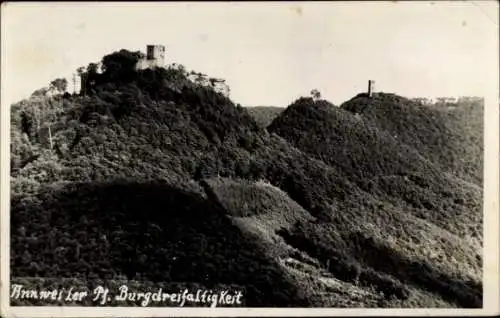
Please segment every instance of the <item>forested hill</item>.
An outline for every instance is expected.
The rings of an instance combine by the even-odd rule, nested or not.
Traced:
[[[381,119],[378,113],[345,106],[338,108],[325,101],[302,97],[276,116],[267,128],[251,116],[247,109],[198,81],[180,65],[137,71],[133,67],[142,54],[123,50],[103,57],[101,73],[93,62],[80,71],[86,81],[82,95],[37,93],[11,107],[11,223],[12,243],[11,276],[16,277],[64,277],[189,282],[208,288],[220,284],[244,286],[247,306],[422,307],[481,307],[482,303],[482,188],[475,174],[477,167],[456,162],[461,154],[455,143],[446,149],[450,163],[440,157],[438,149],[447,141],[433,135],[436,144],[425,145],[425,134],[440,133],[432,116],[420,115],[420,108],[395,108],[390,112],[401,112]],[[408,113],[413,112],[424,119],[413,131],[416,141],[400,130]],[[367,107],[387,98],[381,94],[372,100],[362,100]],[[457,138],[453,142],[472,142],[476,137]]]
[[[431,105],[423,105],[397,95],[380,93],[374,95],[371,99],[361,94],[341,105],[342,108],[360,116],[367,122],[389,133],[402,142],[412,147],[443,170],[458,177],[482,187],[483,173],[483,130],[484,102],[476,101]]]

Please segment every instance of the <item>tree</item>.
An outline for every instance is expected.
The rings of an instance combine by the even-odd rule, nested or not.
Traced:
[[[64,78],[57,78],[50,83],[50,89],[52,90],[56,89],[55,90],[62,94],[63,93],[67,90],[68,83],[66,79]]]
[[[188,74],[184,65],[176,63],[172,63],[171,66],[172,69],[179,71],[182,75],[187,76]],[[207,76],[204,74],[198,73],[205,77]]]
[[[100,66],[96,63],[89,63],[87,67],[87,71],[85,75],[85,85],[86,91],[91,90],[96,85],[96,81],[99,76],[98,71]]]
[[[41,97],[46,96],[50,89],[46,87],[42,87],[44,88],[41,88],[33,92],[31,96],[34,97]]]
[[[317,100],[321,98],[321,94],[320,93],[317,89],[313,89],[311,92],[311,94],[313,98],[313,99]]]
[[[80,77],[81,76],[85,73],[85,67],[82,66],[77,69],[77,73]]]
[[[99,65],[96,63],[89,63],[87,67],[87,72],[89,75],[93,75],[97,74],[99,69]]]
[[[104,56],[102,60],[102,69],[105,75],[110,79],[115,79],[119,78],[123,76],[127,76],[134,72],[135,72],[135,67],[137,63],[140,59],[144,57],[144,55],[141,51],[136,52],[132,52],[123,49],[119,51],[105,56]]]

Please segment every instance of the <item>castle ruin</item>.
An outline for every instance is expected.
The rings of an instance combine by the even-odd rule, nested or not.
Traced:
[[[136,69],[139,70],[158,67],[164,67],[165,63],[165,45],[147,45],[146,56],[138,61],[136,65]]]
[[[146,55],[137,61],[135,68],[136,70],[155,69],[153,68],[165,67],[165,45],[146,45]],[[213,88],[213,90],[229,98],[230,89],[223,79],[211,78],[204,74],[191,72],[187,77],[196,84]],[[87,81],[83,67],[78,74],[80,77],[80,81],[77,81],[76,74],[73,74],[73,90],[75,94],[79,90],[80,93],[85,92],[85,88]]]
[[[199,85],[213,88],[214,91],[219,93],[229,98],[230,93],[230,89],[224,79],[215,78],[211,78],[206,75],[201,73],[192,72],[187,75],[189,80]]]

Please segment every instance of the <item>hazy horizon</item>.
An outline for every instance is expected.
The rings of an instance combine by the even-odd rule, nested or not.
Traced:
[[[375,89],[409,97],[468,96],[485,96],[498,89],[498,2],[432,2],[403,3],[385,2],[241,3],[25,3],[2,3],[2,99],[8,105],[29,96],[34,90],[48,85],[54,78],[65,77],[71,82],[71,75],[77,68],[99,60],[105,55],[121,49],[145,51],[146,44],[162,44],[166,46],[166,63],[181,63],[188,69],[225,79],[231,89],[231,100],[246,106],[286,106],[298,97],[308,95],[312,89],[318,89],[324,98],[338,104],[365,90],[369,79],[376,80]]]

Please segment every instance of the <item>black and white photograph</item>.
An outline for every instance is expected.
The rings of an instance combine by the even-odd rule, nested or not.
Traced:
[[[220,310],[235,317],[250,308],[246,315],[272,315],[272,309],[337,310],[417,309],[481,310],[500,306],[487,296],[486,285],[498,285],[498,250],[485,250],[498,244],[498,202],[486,195],[485,184],[498,184],[498,153],[498,130],[498,67],[499,5],[497,1],[239,2],[180,2],[7,2],[2,5],[2,314],[8,317],[19,309],[38,317],[63,317],[66,311],[89,308],[109,315],[123,306],[134,310],[133,316],[168,315],[174,310]]]

